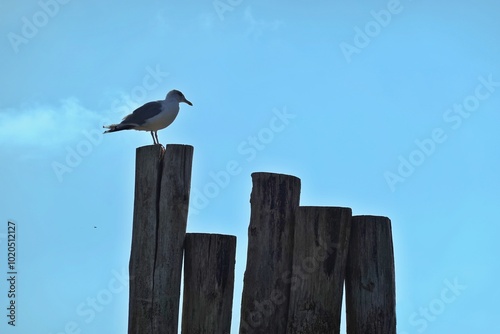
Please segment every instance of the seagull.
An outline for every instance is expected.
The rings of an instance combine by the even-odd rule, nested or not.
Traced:
[[[164,100],[149,102],[138,108],[128,115],[124,117],[121,123],[108,125],[102,127],[109,129],[103,133],[107,133],[130,129],[146,131],[150,131],[155,145],[159,145],[157,131],[167,127],[173,122],[178,114],[180,108],[179,103],[184,102],[192,107],[192,103],[186,99],[182,92],[178,90],[171,90],[166,96]]]

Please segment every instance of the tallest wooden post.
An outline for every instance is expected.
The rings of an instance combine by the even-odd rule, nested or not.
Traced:
[[[150,334],[177,333],[178,327],[179,304],[183,247],[186,230],[190,190],[193,147],[185,145],[167,145],[164,153],[159,145],[139,147],[136,153],[136,174],[133,223],[132,244],[129,268],[130,280],[129,315],[128,334]]]
[[[248,251],[242,298],[240,329],[240,334],[253,333],[261,333],[286,334],[290,290],[290,282],[292,274],[292,264],[295,216],[300,197],[300,179],[289,175],[266,173],[252,173],[253,186],[251,194],[251,211],[250,224],[248,232]]]

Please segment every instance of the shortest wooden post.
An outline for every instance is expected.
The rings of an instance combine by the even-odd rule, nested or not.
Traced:
[[[347,334],[365,333],[376,334],[396,334],[395,291],[395,275],[391,223],[388,217],[372,216],[353,216],[351,224],[351,230],[347,263],[346,272],[346,294]]]
[[[182,334],[206,333],[230,333],[232,309],[236,244],[236,237],[230,235],[187,233],[185,240],[184,289],[182,319]]]

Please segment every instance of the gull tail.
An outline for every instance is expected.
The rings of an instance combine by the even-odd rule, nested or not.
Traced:
[[[135,129],[136,125],[132,124],[110,124],[112,125],[104,126],[102,127],[107,129],[109,130],[104,131],[104,133],[108,133],[113,132],[124,130]]]

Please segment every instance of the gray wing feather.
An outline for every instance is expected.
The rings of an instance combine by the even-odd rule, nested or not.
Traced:
[[[149,102],[140,107],[135,110],[130,114],[124,117],[121,124],[130,124],[143,125],[147,119],[151,118],[157,115],[161,112],[161,103],[157,101],[153,102]]]

